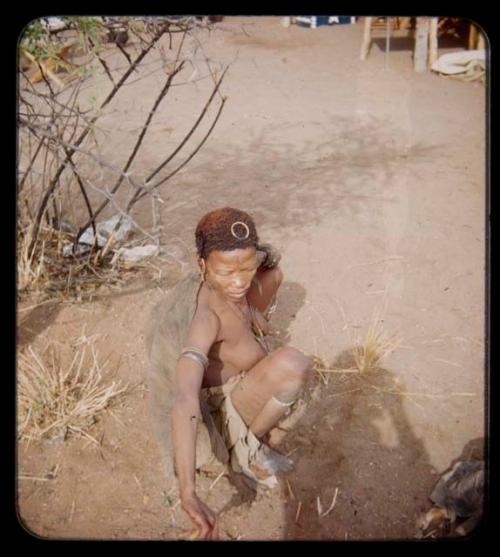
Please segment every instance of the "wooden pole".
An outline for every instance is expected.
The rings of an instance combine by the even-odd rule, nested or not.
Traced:
[[[478,38],[478,30],[476,26],[472,23],[471,22],[469,29],[468,45],[468,49],[471,50],[476,49]]]
[[[486,48],[485,43],[485,38],[484,34],[480,31],[479,30],[479,34],[477,42],[477,49],[484,49]]]
[[[370,49],[371,43],[371,31],[372,17],[366,17],[364,21],[364,29],[362,46],[361,51],[361,60],[365,60],[367,57]]]
[[[403,30],[406,30],[410,28],[411,24],[411,18],[409,17],[402,17],[400,18],[399,19],[399,28]]]
[[[430,18],[429,39],[429,67],[437,60],[438,54],[438,17]]]
[[[386,20],[386,40],[385,61],[385,69],[389,68],[388,67],[388,62],[390,47],[390,40],[391,28],[392,22],[391,17],[387,17]]]
[[[429,20],[429,17],[417,17],[416,28],[416,33],[414,55],[414,71],[421,73],[427,71],[428,53]]]

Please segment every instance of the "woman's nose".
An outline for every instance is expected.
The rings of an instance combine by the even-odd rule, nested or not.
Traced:
[[[244,280],[242,276],[236,275],[233,280],[233,285],[238,288],[240,288],[244,286]]]

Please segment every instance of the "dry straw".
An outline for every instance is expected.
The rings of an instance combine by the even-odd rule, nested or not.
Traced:
[[[43,239],[40,243],[40,248],[36,257],[34,254],[29,255],[29,247],[32,240],[33,225],[29,225],[19,233],[17,251],[17,280],[18,290],[22,292],[31,288],[35,285],[40,284],[46,276],[45,259],[46,242]]]
[[[107,287],[124,286],[128,277],[140,272],[156,280],[160,279],[162,271],[149,260],[128,263],[118,258],[116,253],[110,253],[105,257],[101,254],[97,262],[93,251],[78,257],[62,257],[63,249],[71,240],[71,235],[59,230],[41,227],[36,250],[30,255],[29,249],[33,234],[33,225],[31,224],[18,231],[17,248],[17,290],[21,301],[31,298],[46,301],[41,298],[58,299],[74,298],[78,299],[91,298],[103,285]]]
[[[400,343],[400,339],[394,334],[388,336],[384,333],[382,324],[383,322],[382,315],[380,310],[374,310],[364,342],[360,346],[360,343],[356,343],[353,351],[353,355],[357,370],[362,374],[374,369],[391,353],[395,350]]]
[[[400,345],[401,341],[396,334],[387,335],[383,329],[383,325],[382,311],[375,309],[371,318],[366,335],[363,341],[359,339],[352,339],[353,348],[351,349],[353,366],[344,368],[340,367],[330,368],[326,365],[323,359],[317,356],[313,356],[314,364],[314,368],[320,377],[324,384],[328,383],[328,374],[347,374],[351,373],[360,374],[366,374],[380,366],[384,359]]]
[[[90,343],[76,350],[69,366],[63,366],[56,356],[53,344],[46,351],[48,356],[43,358],[31,347],[19,354],[17,379],[18,413],[18,437],[22,440],[40,440],[44,438],[64,439],[71,431],[89,437],[87,431],[107,407],[118,399],[116,398],[126,391],[128,387],[113,381],[106,381],[102,373],[107,362],[99,363],[97,349]]]

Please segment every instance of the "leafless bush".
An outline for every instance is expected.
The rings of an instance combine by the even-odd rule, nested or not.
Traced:
[[[204,54],[197,36],[201,24],[194,18],[120,18],[118,23],[94,18],[60,18],[66,26],[58,32],[28,29],[20,42],[18,123],[19,127],[18,184],[18,229],[19,287],[25,292],[38,285],[42,275],[50,285],[54,269],[68,277],[77,275],[71,269],[83,259],[96,270],[110,267],[110,253],[115,245],[115,235],[125,218],[132,219],[134,207],[147,196],[150,200],[158,189],[189,163],[206,142],[219,118],[226,99],[219,92],[227,68],[216,67]],[[188,80],[189,67],[200,66],[214,85],[188,130],[175,146],[149,170],[140,155],[151,123],[172,87]],[[120,96],[131,81],[145,78],[152,62],[161,64],[153,71],[163,78],[163,84],[151,102],[143,124],[136,130],[132,148],[126,153],[103,154],[103,143],[112,145],[113,131],[102,139],[101,122],[120,106]],[[106,242],[99,243],[96,227],[107,209],[120,217]],[[59,231],[60,249],[51,252],[56,265],[45,266],[47,231]],[[141,237],[160,244],[161,230],[158,215],[153,214],[154,230],[147,230],[134,221],[134,227]],[[101,83],[102,99],[89,98],[88,84]],[[122,67],[111,67],[109,55],[120,52]],[[127,45],[117,29],[126,30],[131,40]],[[82,237],[91,233],[91,242],[82,250]],[[103,47],[103,40],[114,40],[112,47]],[[73,246],[70,257],[65,257],[69,244]],[[76,58],[68,59],[71,49],[77,53]],[[153,211],[157,211],[156,203],[152,203]]]

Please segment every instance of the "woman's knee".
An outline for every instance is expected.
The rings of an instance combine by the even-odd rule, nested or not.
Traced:
[[[300,351],[292,347],[285,347],[278,350],[275,354],[278,366],[281,372],[282,377],[285,382],[296,384],[300,387],[305,383],[312,370],[313,364],[312,358],[311,358]]]

